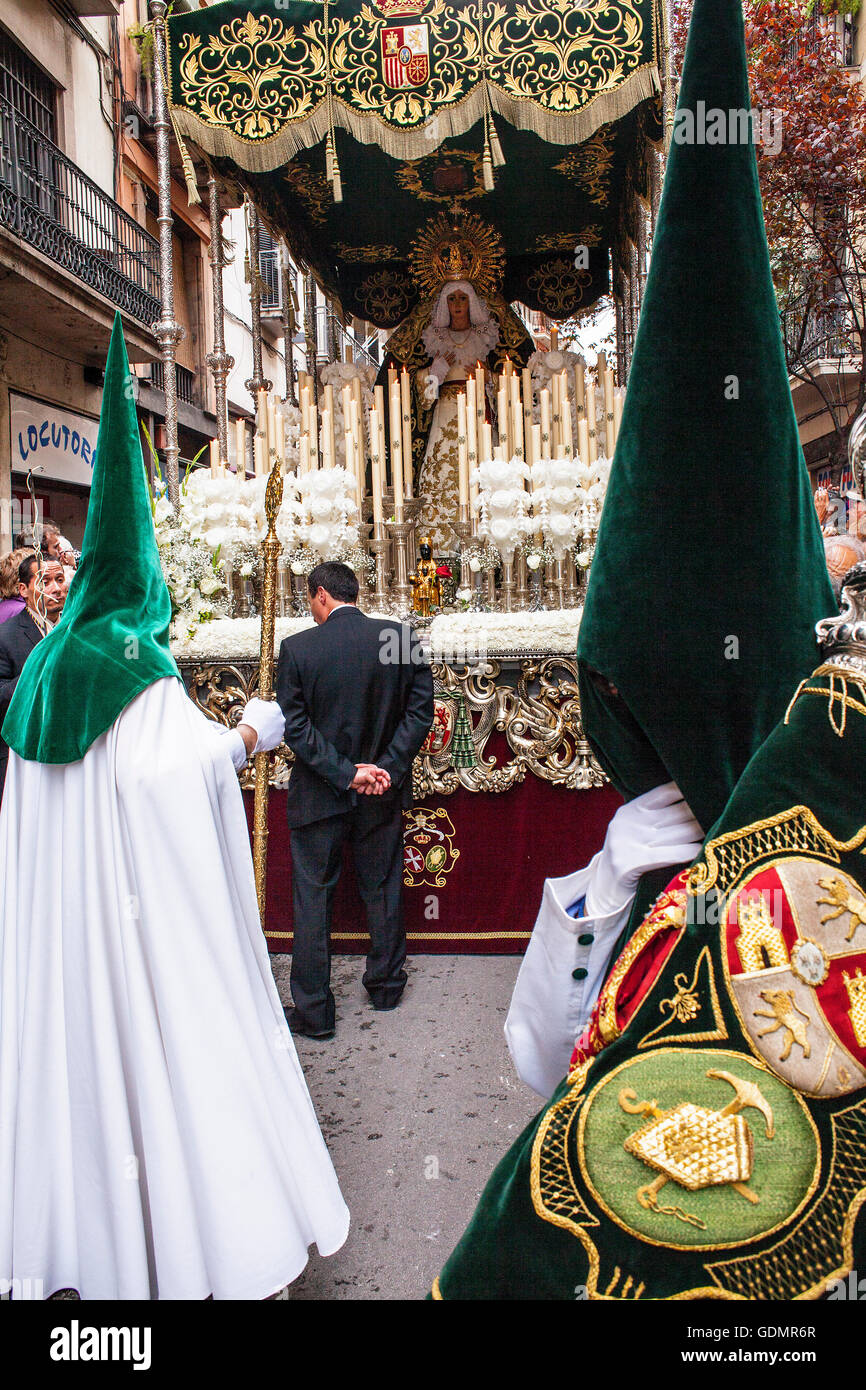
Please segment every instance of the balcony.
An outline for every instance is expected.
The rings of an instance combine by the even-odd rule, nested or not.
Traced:
[[[7,101],[0,99],[0,225],[148,329],[159,316],[158,243],[36,128],[20,116]]]
[[[821,361],[834,361],[860,357],[860,334],[848,305],[825,303],[813,307],[805,298],[781,314],[786,357],[790,369],[799,368]]]

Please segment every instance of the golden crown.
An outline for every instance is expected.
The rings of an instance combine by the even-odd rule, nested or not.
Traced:
[[[462,212],[453,218],[443,211],[431,219],[413,243],[409,257],[409,271],[424,296],[436,294],[447,283],[461,280],[469,282],[483,299],[495,292],[502,277],[505,261],[503,242],[498,232],[475,214]]]

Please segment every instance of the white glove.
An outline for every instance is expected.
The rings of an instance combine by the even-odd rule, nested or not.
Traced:
[[[257,741],[251,756],[272,750],[280,744],[284,736],[285,722],[280,706],[276,701],[253,698],[245,706],[239,724],[246,724],[256,731]]]
[[[438,378],[430,372],[423,380],[423,400],[425,405],[430,406],[434,405],[438,399],[440,384]]]
[[[586,916],[597,916],[616,911],[633,898],[640,878],[646,872],[667,866],[690,863],[698,856],[703,840],[703,833],[675,783],[670,782],[653,789],[623,805],[611,820],[586,899]]]

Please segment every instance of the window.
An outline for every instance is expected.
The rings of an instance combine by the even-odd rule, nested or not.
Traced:
[[[0,97],[10,104],[15,113],[29,122],[53,143],[56,143],[56,86],[27,55],[4,31],[0,30]]]

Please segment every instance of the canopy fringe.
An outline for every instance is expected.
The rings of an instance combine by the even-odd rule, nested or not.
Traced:
[[[210,125],[178,105],[171,108],[175,129],[213,157],[229,159],[249,173],[266,174],[290,162],[296,155],[321,143],[338,125],[363,145],[375,144],[395,160],[415,160],[431,154],[430,128],[435,121],[438,137],[435,149],[446,139],[459,137],[484,118],[488,101],[493,112],[518,130],[529,130],[548,143],[566,146],[584,143],[602,126],[620,119],[661,90],[656,64],[647,64],[638,69],[614,91],[601,93],[577,113],[552,113],[528,99],[514,99],[486,80],[454,107],[436,112],[425,125],[408,132],[394,129],[375,116],[359,114],[333,95],[330,104],[325,98],[311,115],[256,144]],[[492,167],[495,149],[488,133]]]

